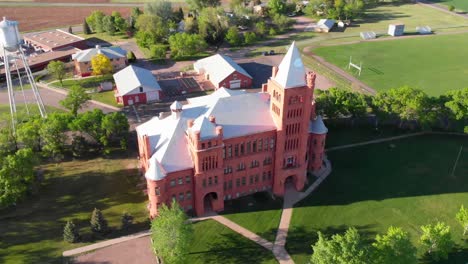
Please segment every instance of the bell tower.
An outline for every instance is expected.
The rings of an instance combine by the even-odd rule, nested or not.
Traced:
[[[310,72],[306,73],[305,68],[302,62],[299,51],[293,42],[279,66],[273,68],[272,77],[262,89],[270,94],[270,111],[277,127],[275,158],[275,168],[273,188],[273,192],[277,195],[284,195],[285,185],[292,184],[296,190],[302,190],[305,184],[308,164],[307,159],[307,144],[309,132],[309,124],[311,115],[315,112],[312,105],[315,82],[315,74]]]

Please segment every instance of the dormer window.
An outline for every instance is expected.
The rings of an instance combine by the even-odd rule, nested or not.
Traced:
[[[139,87],[140,94],[141,93],[143,92],[143,87]]]

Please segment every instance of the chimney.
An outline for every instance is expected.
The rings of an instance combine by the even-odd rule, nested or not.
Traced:
[[[223,136],[223,127],[221,126],[216,126],[216,134],[221,137]]]
[[[209,118],[208,118],[211,123],[216,124],[216,121],[215,116],[211,115],[210,114]]]
[[[101,45],[98,44],[94,47],[99,50],[101,49]]]
[[[194,121],[193,119],[188,119],[187,122],[187,127],[189,128],[193,127]]]
[[[176,101],[174,101],[171,105],[170,107],[172,114],[171,113],[172,118],[176,120],[180,118],[182,111],[182,104],[180,102]]]
[[[266,84],[262,84],[262,92],[267,92],[268,90],[268,84],[264,83]]]
[[[316,74],[313,72],[308,72],[306,78],[307,85],[308,87],[314,89],[312,88],[316,88],[315,87]]]
[[[278,67],[274,66],[272,68],[272,78],[275,78],[276,76],[278,71]]]

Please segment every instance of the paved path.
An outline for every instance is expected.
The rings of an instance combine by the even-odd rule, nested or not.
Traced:
[[[82,254],[87,252],[92,251],[113,245],[132,240],[139,238],[146,237],[150,235],[150,231],[144,231],[138,233],[113,239],[108,240],[100,242],[86,246],[66,251],[64,251],[62,255],[65,257],[67,257]]]
[[[403,135],[379,139],[363,142],[356,143],[334,147],[329,148],[325,150],[326,152],[343,149],[366,145],[379,143],[389,141],[405,138],[422,135],[430,133],[431,132],[419,132],[415,133],[412,133]]]

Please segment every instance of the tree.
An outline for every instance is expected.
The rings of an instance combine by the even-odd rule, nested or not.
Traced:
[[[117,30],[115,25],[114,18],[113,16],[105,16],[102,20],[102,25],[103,31],[107,33],[112,36],[113,35],[114,35]]]
[[[72,26],[69,26],[68,31],[70,34],[73,34],[73,31]]]
[[[113,11],[112,14],[114,28],[120,32],[126,32],[129,26],[127,22],[122,16],[120,13],[121,12]]]
[[[78,110],[82,108],[85,103],[91,99],[91,95],[87,94],[85,89],[80,86],[76,85],[73,85],[69,90],[69,91],[67,95],[64,99],[60,101],[60,104],[69,110],[70,110],[73,116],[76,117],[78,113]]]
[[[451,237],[450,227],[442,222],[438,222],[434,225],[429,224],[425,226],[421,226],[423,233],[420,239],[420,241],[424,249],[433,259],[437,261],[441,259],[448,259],[448,254],[451,250],[454,244]]]
[[[282,0],[269,0],[268,3],[269,11],[272,15],[273,16],[278,14],[282,14],[284,13],[286,9],[286,5],[284,1]]]
[[[117,139],[119,140],[120,146],[122,149],[126,149],[126,144],[128,136],[129,125],[127,117],[123,113],[119,112],[114,112],[105,115],[102,119],[101,126],[102,132],[103,130],[103,135],[100,139],[100,141],[103,145],[105,147],[109,146],[111,142]]]
[[[64,228],[63,235],[64,241],[71,243],[75,243],[78,242],[80,237],[77,229],[74,223],[70,220],[69,222],[68,220]]]
[[[314,252],[311,257],[311,263],[316,264],[327,264],[331,263],[338,264],[365,264],[369,262],[368,251],[363,242],[356,228],[349,228],[343,235],[337,234],[333,235],[331,239],[326,239],[321,232],[317,232],[319,238],[315,245],[312,246]]]
[[[190,34],[194,34],[198,32],[198,24],[194,17],[186,17],[184,20],[184,30],[185,32]]]
[[[177,59],[178,58],[188,56],[192,56],[204,50],[208,46],[204,40],[200,35],[196,34],[177,33],[169,37],[169,44],[171,52],[171,56]]]
[[[168,1],[164,0],[155,0],[157,1],[150,2],[145,4],[145,8],[144,9],[146,14],[159,17],[164,21],[167,22],[173,19],[172,3]]]
[[[130,213],[124,212],[121,218],[121,228],[122,230],[126,230],[132,225],[134,217],[129,214]]]
[[[205,39],[208,44],[215,45],[217,49],[223,43],[228,25],[227,18],[225,17],[223,9],[219,8],[209,7],[202,10],[198,18],[199,34]]]
[[[293,20],[284,15],[280,14],[275,14],[273,17],[273,22],[277,27],[280,32],[284,32],[290,29],[290,28],[294,22]]]
[[[463,229],[463,235],[465,236],[468,231],[468,210],[465,209],[463,205],[462,205],[459,211],[456,215],[456,220],[459,222]]]
[[[244,43],[247,45],[253,44],[256,40],[256,34],[253,32],[248,32],[244,33]]]
[[[134,51],[128,51],[126,55],[128,62],[130,62],[131,63],[136,61],[136,57],[134,53],[132,52]]]
[[[455,6],[451,5],[449,5],[448,8],[449,11],[452,12],[455,10]]]
[[[83,24],[83,33],[86,35],[88,35],[92,33],[90,28],[86,20],[87,19],[84,19]]]
[[[272,36],[277,35],[277,32],[274,27],[271,27],[269,30],[269,35]]]
[[[151,15],[144,14],[139,16],[138,17],[135,26],[138,30],[136,36],[137,43],[139,46],[148,48],[152,45],[157,44],[162,42],[168,37],[169,31],[168,23],[164,22],[160,17]]]
[[[105,133],[102,125],[102,121],[104,117],[104,113],[99,109],[93,109],[95,110],[85,112],[79,115],[71,122],[69,126],[73,131],[77,131],[88,134],[92,138],[93,138],[98,145],[102,146],[102,139],[105,138]]]
[[[32,150],[39,151],[41,148],[41,138],[39,133],[42,123],[42,119],[38,116],[31,116],[27,122],[19,123],[16,130],[16,134],[18,141],[23,143],[26,148],[31,148]]]
[[[191,10],[197,12],[205,8],[210,7],[216,7],[220,5],[220,0],[187,0],[186,2]]]
[[[83,157],[88,151],[89,150],[88,145],[86,140],[83,136],[79,135],[74,135],[72,139],[71,146],[72,155],[75,157]]]
[[[176,21],[176,22],[180,22],[180,21],[184,20],[184,13],[182,7],[179,7],[178,11],[176,11],[173,15],[173,16]]]
[[[94,32],[96,32],[100,33],[104,31],[102,21],[105,16],[105,15],[102,11],[96,10],[98,11],[93,11],[90,16],[89,15],[86,19],[87,24],[91,27]]]
[[[232,46],[239,46],[242,42],[242,40],[238,30],[237,27],[233,26],[228,29],[228,30],[225,37],[226,41]]]
[[[381,116],[399,117],[401,121],[400,126],[407,121],[419,121],[430,109],[428,107],[429,98],[422,90],[411,88],[405,85],[404,87],[391,89],[387,91],[379,93],[373,98],[374,111]]]
[[[60,81],[61,86],[63,86],[63,78],[64,78],[66,74],[66,70],[65,63],[61,61],[52,61],[48,63],[47,69],[50,74]]]
[[[169,209],[164,203],[159,210],[159,216],[152,221],[151,226],[153,245],[154,252],[163,259],[164,263],[170,264],[177,263],[186,263],[187,253],[188,253],[193,236],[193,231],[191,223],[187,222],[187,216],[174,199]]]
[[[108,231],[108,227],[107,222],[102,213],[99,209],[95,208],[94,209],[92,213],[91,219],[90,221],[91,229],[93,232],[94,233],[100,233],[102,234],[107,232]]]
[[[264,21],[260,21],[255,24],[255,29],[256,33],[262,37],[266,35],[267,33],[267,29],[266,25]]]
[[[50,113],[47,117],[42,124],[40,128],[39,133],[43,143],[42,150],[45,155],[53,158],[57,160],[62,159],[64,151],[65,142],[66,136],[65,138],[64,132],[68,129],[68,125],[73,117],[73,116],[68,113]]]
[[[93,75],[102,75],[110,73],[114,72],[113,71],[113,67],[109,58],[104,55],[105,54],[98,54],[94,55],[91,59],[91,64],[93,72]]]
[[[390,226],[386,234],[382,235],[377,234],[375,241],[372,245],[373,249],[373,259],[375,264],[414,264],[419,263],[416,254],[416,248],[412,244],[409,237],[407,232],[403,231],[401,228]]]
[[[18,150],[18,151],[3,158],[0,169],[0,207],[6,207],[14,204],[23,197],[34,182],[34,167],[37,163],[37,159],[32,150],[28,148]]]
[[[154,44],[156,45],[151,45],[150,50],[150,54],[151,58],[163,60],[166,59],[166,55],[167,49],[166,45],[162,45]]]
[[[447,101],[446,99],[445,105],[451,112],[457,121],[458,120],[463,120],[468,121],[468,88],[463,88],[465,89],[459,90],[449,91],[446,96],[447,96]],[[465,133],[468,133],[468,125],[465,126]],[[468,122],[464,123],[467,124]]]

